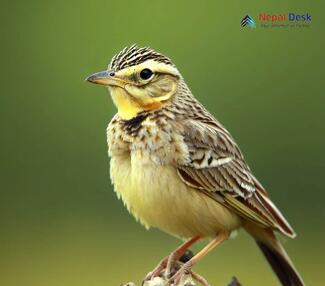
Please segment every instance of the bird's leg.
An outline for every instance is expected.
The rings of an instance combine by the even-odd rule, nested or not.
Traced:
[[[197,236],[190,239],[184,243],[176,249],[169,255],[162,259],[160,263],[156,266],[154,270],[148,273],[143,282],[148,281],[160,275],[161,271],[165,269],[168,264],[171,268],[175,262],[179,260],[179,259],[188,249],[191,246],[200,239],[200,236]]]
[[[219,233],[215,239],[214,239],[208,244],[200,251],[181,267],[169,280],[169,285],[178,285],[183,275],[191,273],[191,270],[194,265],[199,261],[209,252],[215,247],[230,237],[228,232],[222,232],[220,233]]]
[[[174,251],[167,257],[167,261],[165,277],[166,276],[168,279],[172,270],[175,265],[175,264],[182,256],[188,249],[191,246],[200,239],[200,236],[196,236],[187,241]]]

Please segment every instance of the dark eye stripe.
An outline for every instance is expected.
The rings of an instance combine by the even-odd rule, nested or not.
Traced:
[[[150,78],[153,74],[153,73],[150,69],[146,68],[144,69],[140,72],[140,75],[141,79],[146,80]]]

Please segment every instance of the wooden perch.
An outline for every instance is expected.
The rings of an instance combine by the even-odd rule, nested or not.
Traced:
[[[142,286],[170,286],[170,284],[168,284],[168,279],[164,276],[164,272],[160,277],[156,277],[149,281],[144,282]],[[185,275],[177,286],[198,286],[198,283],[194,280],[197,280],[194,273],[192,274]],[[180,259],[177,263],[175,268],[177,268],[173,270],[176,271],[180,268],[182,264],[186,262],[193,257],[193,254],[189,249]],[[238,281],[236,277],[233,277],[230,282],[227,286],[243,286]],[[120,286],[135,286],[137,285],[132,282],[127,283]]]

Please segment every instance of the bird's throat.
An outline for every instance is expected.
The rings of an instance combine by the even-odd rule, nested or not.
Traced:
[[[143,109],[124,89],[117,87],[111,89],[111,94],[113,101],[116,106],[118,110],[118,114],[121,118],[125,120],[129,120],[137,116],[137,114],[144,110]]]
[[[118,115],[124,120],[129,120],[136,117],[140,113],[144,111],[148,111],[155,110],[159,109],[166,104],[167,101],[160,101],[160,99],[155,101],[154,99],[148,98],[134,98],[127,92],[123,88],[117,87],[113,87],[115,88],[111,88],[111,94],[113,101],[116,106],[118,110]]]

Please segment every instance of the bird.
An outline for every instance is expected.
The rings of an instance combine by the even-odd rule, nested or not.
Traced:
[[[157,267],[146,276],[146,281],[158,276],[167,269],[169,285],[177,285],[185,274],[194,273],[191,268],[216,246],[229,239],[232,233],[241,228],[247,231],[256,242],[283,286],[303,286],[304,282],[282,245],[276,232],[290,238],[295,238],[295,232],[275,205],[262,185],[253,174],[235,140],[227,130],[194,96],[176,66],[169,57],[149,47],[141,47],[132,44],[114,55],[106,70],[92,74],[86,78],[88,82],[105,86],[109,91],[117,112],[108,125],[107,130],[108,153],[110,158],[110,175],[114,190],[130,213],[146,228],[156,228],[185,241],[182,245],[161,260]],[[204,247],[174,273],[170,270],[184,253],[196,242],[206,238],[211,239]],[[195,275],[202,284],[209,285],[203,277]]]

